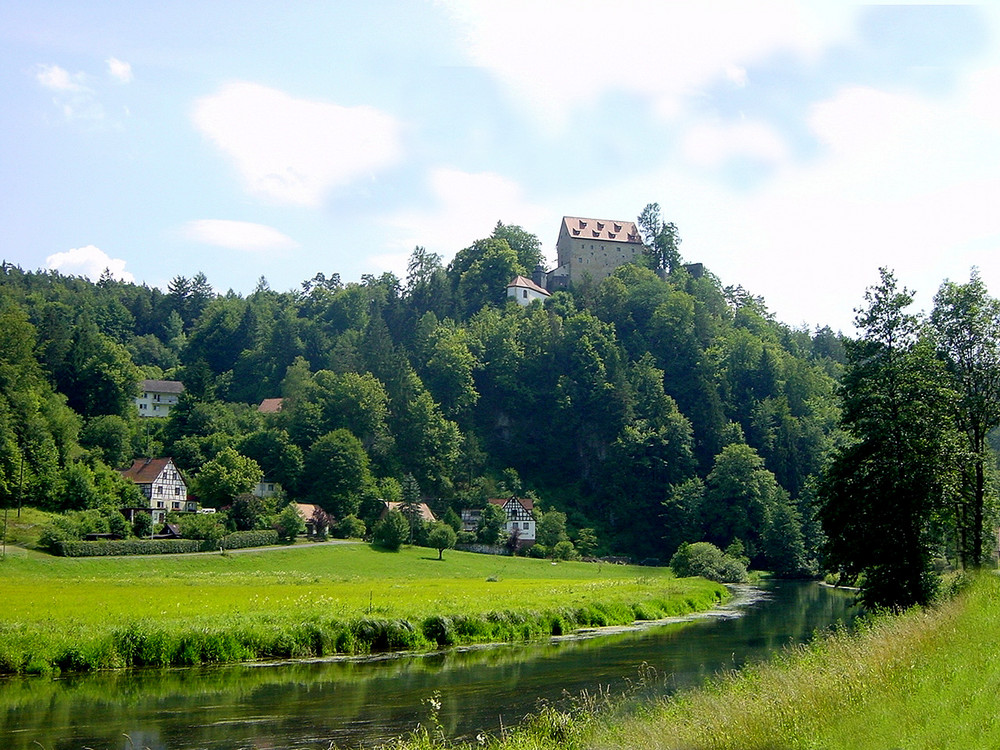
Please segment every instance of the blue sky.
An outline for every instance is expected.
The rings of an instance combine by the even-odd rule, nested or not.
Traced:
[[[853,312],[882,265],[893,268],[926,309],[942,279],[965,280],[975,265],[995,295],[1000,293],[1000,14],[993,6],[860,6],[843,3],[673,3],[639,0],[555,2],[444,0],[437,2],[60,2],[0,0],[0,186],[0,257],[28,269],[50,268],[97,277],[105,266],[121,277],[164,287],[171,277],[205,272],[215,289],[248,293],[262,274],[278,290],[294,289],[317,273],[340,273],[345,282],[389,270],[404,277],[407,255],[419,244],[449,259],[502,220],[537,233],[551,260],[562,215],[631,220],[651,201],[680,229],[684,259],[703,262],[724,281],[764,296],[777,318],[794,326],[827,324],[850,332]]]

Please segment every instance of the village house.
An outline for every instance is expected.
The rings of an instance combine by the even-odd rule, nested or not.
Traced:
[[[163,523],[168,512],[197,512],[197,503],[188,498],[186,483],[171,458],[149,458],[135,460],[129,468],[121,472],[123,477],[134,482],[148,501],[148,505],[123,509],[127,519],[131,521],[138,512],[150,513],[154,523]]]
[[[530,279],[522,276],[516,276],[507,287],[507,298],[512,299],[522,306],[527,306],[536,300],[545,300],[551,295],[548,291]]]
[[[280,483],[276,482],[265,477],[256,485],[252,492],[252,494],[262,499],[272,497],[281,493],[282,489]]]
[[[185,388],[180,381],[155,380],[144,380],[140,382],[141,394],[134,399],[140,417],[165,417],[169,416],[170,411],[177,403],[180,395]]]
[[[532,546],[536,539],[536,523],[533,513],[533,502],[531,498],[519,498],[515,496],[507,498],[490,498],[488,502],[499,507],[505,512],[507,518],[505,529],[509,537],[517,537],[517,547]],[[483,512],[479,509],[462,509],[461,513],[462,531],[476,532]]]

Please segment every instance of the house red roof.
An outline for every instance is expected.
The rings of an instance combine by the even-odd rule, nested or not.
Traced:
[[[282,398],[267,398],[262,400],[262,401],[258,407],[258,411],[262,413],[276,413],[281,412],[283,400]]]
[[[547,296],[551,296],[548,291],[531,280],[525,277],[518,275],[507,285],[507,288],[525,288],[535,292]]]
[[[533,511],[533,500],[529,498],[508,497],[510,498],[492,498],[488,499],[489,503],[502,507],[506,506],[509,501],[514,501],[520,504],[526,511]]]
[[[641,243],[641,236],[634,222],[630,221],[604,220],[565,216],[563,220],[563,232],[572,238],[593,239],[626,243]]]
[[[123,477],[131,480],[137,484],[147,484],[153,482],[162,472],[171,461],[171,458],[152,458],[148,459],[136,459],[129,468],[121,472]]]
[[[184,388],[183,384],[179,381],[157,380],[144,380],[140,382],[143,392],[179,394],[183,392]]]

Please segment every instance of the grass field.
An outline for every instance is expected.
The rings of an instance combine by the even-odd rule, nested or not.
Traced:
[[[422,648],[455,643],[529,639],[586,626],[622,624],[637,619],[654,619],[706,608],[726,596],[724,587],[698,580],[676,580],[668,570],[487,556],[451,551],[439,562],[436,551],[409,547],[398,553],[381,552],[361,544],[303,546],[226,555],[62,559],[20,549],[10,550],[0,569],[0,672],[17,673],[202,663]]]
[[[788,652],[773,662],[728,675],[707,687],[655,702],[635,705],[624,699],[595,701],[583,698],[575,715],[546,709],[504,738],[486,742],[494,750],[538,750],[587,748],[593,750],[861,750],[876,748],[907,750],[1000,748],[1000,713],[996,710],[1000,688],[1000,577],[983,573],[970,588],[938,608],[873,619],[856,634],[840,633]],[[439,747],[431,732],[421,731],[397,745],[408,749]]]

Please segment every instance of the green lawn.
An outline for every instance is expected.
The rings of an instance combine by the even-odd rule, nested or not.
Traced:
[[[221,555],[103,558],[57,558],[18,549],[0,565],[0,671],[21,672],[144,665],[179,664],[404,648],[424,648],[440,643],[530,638],[577,627],[652,619],[706,608],[727,595],[721,586],[694,579],[677,580],[665,569],[499,557],[449,551],[441,562],[433,549],[405,548],[399,553],[379,552],[364,544],[304,546]]]

